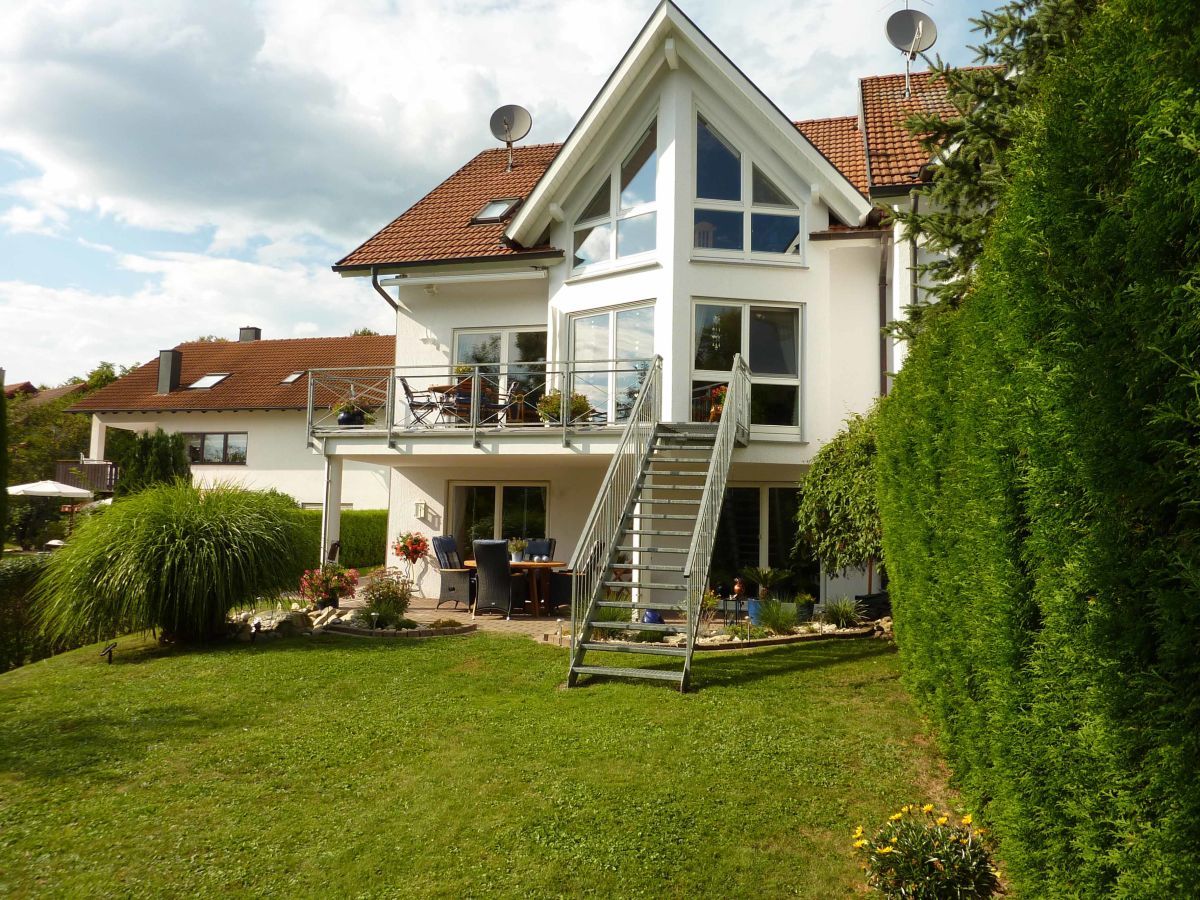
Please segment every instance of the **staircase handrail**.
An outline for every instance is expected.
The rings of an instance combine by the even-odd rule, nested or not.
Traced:
[[[726,395],[719,419],[710,463],[706,477],[683,575],[687,588],[687,656],[685,660],[685,673],[689,670],[699,623],[700,605],[704,594],[734,446],[738,439],[748,436],[750,403],[750,371],[741,355],[734,356]]]
[[[661,418],[661,381],[662,357],[656,354],[642,384],[572,556],[569,567],[573,573],[571,633],[571,650],[575,653],[588,607],[595,600],[602,576],[611,561],[619,528],[635,493],[644,461],[651,449],[655,430]]]

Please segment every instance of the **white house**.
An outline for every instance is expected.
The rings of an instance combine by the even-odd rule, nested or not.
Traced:
[[[396,345],[391,335],[273,340],[261,340],[258,328],[246,327],[237,342],[188,342],[160,352],[159,357],[78,402],[71,411],[92,414],[92,431],[89,452],[91,460],[104,460],[107,429],[115,428],[144,432],[160,427],[166,432],[186,434],[195,484],[231,482],[255,489],[274,488],[295,497],[304,507],[321,507],[325,492],[323,457],[308,447],[308,370],[350,364],[391,365]],[[356,462],[346,467],[341,507],[349,509],[384,509],[388,504],[389,470]]]
[[[455,535],[467,556],[474,537],[554,537],[557,557],[576,564],[574,676],[581,673],[596,604],[677,609],[692,617],[704,584],[727,580],[746,564],[793,569],[793,588],[847,595],[866,588],[853,574],[832,584],[812,563],[791,558],[798,484],[814,454],[852,412],[864,412],[883,391],[898,360],[879,330],[913,300],[912,248],[883,220],[886,207],[909,203],[929,157],[901,126],[912,110],[949,111],[943,87],[926,73],[916,74],[906,95],[904,74],[861,79],[858,115],[796,123],[780,110],[671,2],[659,5],[564,144],[487,149],[333,267],[343,277],[364,277],[397,312],[396,368],[314,374],[311,440],[328,465],[324,542],[335,540],[347,466],[366,462],[391,470],[390,534],[414,530]],[[374,425],[339,427],[327,411],[350,392],[378,410]],[[622,602],[605,600],[630,573],[634,587]],[[438,591],[436,570],[421,575],[426,594]]]

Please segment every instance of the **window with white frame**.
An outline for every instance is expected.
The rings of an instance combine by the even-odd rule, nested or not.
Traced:
[[[656,248],[656,226],[657,129],[655,121],[643,134],[629,154],[610,170],[576,221],[573,232],[573,268],[580,268],[596,263],[633,256],[652,251]]]
[[[654,304],[639,304],[631,306],[578,314],[571,318],[571,358],[575,365],[573,391],[587,396],[592,408],[605,414],[606,421],[621,421],[627,418],[649,370],[648,362],[654,355]]]
[[[248,433],[183,433],[184,440],[190,463],[197,465],[245,465],[247,460]]]
[[[800,398],[801,324],[800,307],[796,304],[775,304],[729,300],[696,300],[694,307],[692,417],[696,421],[714,419],[720,408],[714,391],[727,383],[735,354],[741,353],[751,372],[751,425],[799,426]]]
[[[694,221],[694,247],[703,254],[718,256],[799,255],[801,248],[802,224],[800,205],[773,181],[762,168],[716,130],[702,114],[697,114],[696,143],[696,183]]]
[[[462,556],[466,559],[474,558],[473,540],[521,538],[547,538],[549,483],[452,483],[449,490],[451,533],[455,536]]]

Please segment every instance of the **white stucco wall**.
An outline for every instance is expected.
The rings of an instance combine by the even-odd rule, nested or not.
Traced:
[[[193,480],[197,485],[230,482],[255,490],[272,488],[284,492],[303,504],[321,504],[324,493],[324,460],[321,454],[306,447],[306,414],[298,411],[246,411],[242,412],[180,412],[145,414],[108,413],[95,415],[90,456],[102,458],[97,422],[106,428],[118,428],[142,432],[161,427],[167,432],[245,432],[247,436],[247,460],[245,465],[192,465]],[[350,461],[345,466],[342,502],[356,509],[381,509],[387,506],[390,471],[388,467]]]

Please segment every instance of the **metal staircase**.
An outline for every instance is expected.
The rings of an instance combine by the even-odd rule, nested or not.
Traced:
[[[568,686],[576,686],[580,675],[600,675],[668,681],[687,690],[702,599],[733,449],[747,440],[749,411],[749,372],[739,355],[734,361],[722,414],[717,424],[665,423],[656,421],[657,402],[645,409],[642,401],[660,390],[647,379],[571,562],[575,575],[572,608],[572,652]],[[638,654],[677,663],[647,667],[597,663],[592,657],[606,654]],[[618,639],[628,631],[684,635],[684,642],[676,645]],[[647,609],[661,612],[664,623],[644,623],[640,620]]]

